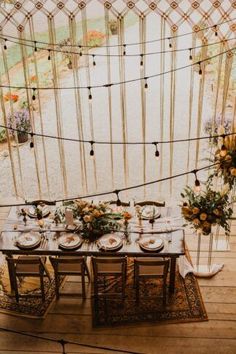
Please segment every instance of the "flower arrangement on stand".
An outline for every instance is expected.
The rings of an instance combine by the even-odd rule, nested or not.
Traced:
[[[106,233],[120,231],[123,223],[123,221],[125,226],[131,216],[128,212],[113,212],[108,203],[101,203],[95,204],[87,201],[79,200],[74,201],[65,203],[63,206],[56,209],[54,217],[54,220],[62,222],[66,221],[65,220],[65,210],[68,209],[72,210],[74,218],[80,221],[80,230],[84,239],[89,239],[87,240],[93,241],[102,235]]]
[[[204,133],[205,133],[210,136],[212,135],[213,137],[211,138],[210,139],[210,143],[215,146],[219,145],[218,144],[218,138],[213,136],[216,135],[228,134],[231,131],[232,119],[228,118],[225,117],[224,121],[222,123],[222,116],[220,115],[218,115],[215,120],[212,119],[208,119],[204,124]]]
[[[200,232],[205,235],[209,235],[212,231],[212,226],[219,225],[225,230],[225,234],[228,235],[230,231],[230,227],[228,223],[228,219],[232,216],[233,211],[231,207],[226,189],[220,193],[211,189],[208,184],[205,191],[200,193],[196,193],[191,187],[187,186],[184,191],[181,195],[184,199],[183,203],[181,207],[182,215],[187,222],[194,229]]]

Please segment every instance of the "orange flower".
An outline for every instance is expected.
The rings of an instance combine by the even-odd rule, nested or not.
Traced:
[[[19,98],[19,95],[15,94],[11,94],[9,91],[5,96],[4,94],[4,99],[6,102],[10,101],[17,102]]]
[[[128,212],[124,211],[126,212],[123,212],[123,216],[125,220],[128,220],[132,218],[132,215]]]

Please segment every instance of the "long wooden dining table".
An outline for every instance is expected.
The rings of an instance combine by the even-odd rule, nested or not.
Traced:
[[[91,256],[112,257],[116,256],[139,257],[166,257],[170,259],[170,278],[169,289],[170,293],[174,293],[175,287],[176,261],[178,257],[185,254],[185,250],[184,229],[180,227],[172,231],[164,232],[159,232],[150,225],[150,233],[155,237],[160,237],[163,241],[163,247],[157,251],[144,251],[139,244],[139,240],[145,235],[146,231],[141,232],[131,231],[127,233],[121,232],[117,233],[122,239],[122,245],[117,251],[105,250],[99,248],[97,242],[92,242],[84,241],[78,249],[70,250],[62,250],[57,243],[62,232],[52,228],[49,232],[47,229],[47,239],[34,249],[23,249],[18,247],[15,241],[17,237],[23,230],[18,228],[23,226],[22,221],[15,219],[16,211],[13,207],[0,235],[0,251],[9,257],[16,255],[60,256],[64,255],[73,256]],[[32,229],[35,229],[36,225],[35,221],[31,220],[24,231],[29,230],[32,224]],[[147,222],[143,222],[143,230],[146,230],[150,224]],[[9,274],[11,285],[12,283],[11,275],[13,270],[9,269]],[[17,224],[17,231],[15,229]]]

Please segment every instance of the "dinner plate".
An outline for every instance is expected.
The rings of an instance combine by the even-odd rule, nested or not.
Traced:
[[[63,235],[58,238],[58,245],[60,248],[67,249],[74,249],[79,247],[82,243],[82,238],[78,234],[70,233],[64,233]]]
[[[146,251],[155,251],[159,250],[163,247],[164,243],[163,240],[158,237],[152,236],[148,235],[150,236],[143,236],[139,242],[140,248]]]
[[[99,238],[99,239],[97,242],[99,248],[106,250],[115,250],[122,246],[122,240],[118,235],[114,234],[106,234]]]
[[[145,220],[155,219],[160,217],[161,215],[157,207],[155,206],[151,206],[147,205],[142,208],[141,214],[141,218]]]
[[[37,218],[36,208],[33,206],[32,206],[27,209],[25,209],[25,211],[28,215],[29,216],[33,218]],[[46,206],[45,205],[42,209],[42,217],[47,217],[45,216],[49,215],[50,211],[48,207]]]
[[[24,233],[19,236],[18,237],[16,241],[16,245],[20,248],[24,248],[26,249],[33,248],[40,245],[41,239],[41,237],[39,233],[35,232],[27,232],[29,233]]]

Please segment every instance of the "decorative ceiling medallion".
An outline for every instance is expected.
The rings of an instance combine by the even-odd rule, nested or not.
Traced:
[[[133,9],[135,5],[132,1],[130,1],[127,3],[127,7],[130,9]]]
[[[200,27],[198,25],[194,25],[193,28],[194,33],[195,32],[199,32],[200,31]]]
[[[223,20],[224,19],[228,19],[229,18],[229,14],[226,12],[225,11],[222,15]]]
[[[219,1],[215,1],[213,4],[214,7],[217,8],[221,6],[221,2]]]
[[[178,30],[178,26],[174,24],[174,25],[171,26],[171,30],[174,32],[176,32]]]
[[[17,28],[19,32],[23,32],[24,31],[24,27],[22,25],[18,25],[18,27]]]
[[[204,19],[208,19],[210,17],[208,13],[206,11],[203,15]]]
[[[163,12],[162,15],[162,16],[165,20],[169,17],[168,16],[167,14]]]
[[[62,3],[61,1],[57,3],[57,7],[60,9],[61,9],[65,6],[63,2]]]
[[[157,7],[156,3],[152,2],[149,4],[149,8],[152,10],[155,10]]]
[[[200,6],[199,2],[195,1],[194,1],[191,6],[195,9],[196,9]]]
[[[235,54],[231,51],[228,51],[230,52],[226,52],[228,53],[226,54],[228,58],[230,58]]]
[[[43,6],[44,5],[40,2],[37,2],[35,6],[39,11]]]
[[[184,13],[182,16],[184,20],[188,20],[189,16],[187,13]]]
[[[174,1],[169,5],[174,9],[176,9],[178,6],[177,2],[175,1]]]
[[[230,27],[230,30],[234,32],[236,31],[236,24],[232,24]]]
[[[110,9],[112,6],[113,5],[109,2],[107,0],[104,4],[104,7],[108,9]]]
[[[236,1],[235,1],[230,5],[234,8],[236,8]]]
[[[86,7],[86,3],[82,1],[82,2],[79,3],[78,6],[80,9],[84,9]]]
[[[14,6],[16,9],[20,9],[22,6],[23,5],[19,2],[16,2],[14,5]]]

